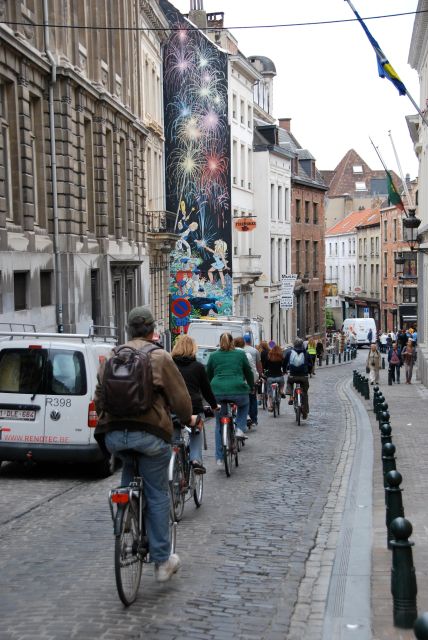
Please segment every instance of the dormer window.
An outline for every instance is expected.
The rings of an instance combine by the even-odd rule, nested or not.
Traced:
[[[355,187],[356,191],[367,191],[366,183],[363,181],[359,182],[355,182]]]
[[[363,169],[362,165],[353,165],[353,172],[354,174],[358,174],[363,173]]]

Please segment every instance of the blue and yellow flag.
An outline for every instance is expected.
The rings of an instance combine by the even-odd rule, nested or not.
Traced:
[[[376,54],[378,68],[378,72],[380,77],[389,79],[394,84],[400,95],[406,95],[407,91],[405,86],[383,52],[378,43],[374,38],[358,13],[349,0],[346,0],[350,6],[365,32]]]

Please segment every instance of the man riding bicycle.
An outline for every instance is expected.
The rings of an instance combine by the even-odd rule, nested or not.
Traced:
[[[172,554],[169,533],[170,504],[168,478],[168,469],[171,456],[171,443],[173,432],[173,426],[170,411],[176,414],[182,423],[190,424],[192,416],[192,403],[183,378],[169,354],[161,348],[157,348],[150,352],[153,385],[153,401],[151,406],[146,412],[139,415],[120,417],[110,414],[103,409],[102,398],[102,383],[104,376],[105,363],[100,364],[94,401],[100,419],[94,435],[101,447],[121,458],[123,463],[122,484],[127,487],[133,476],[133,450],[139,453],[138,465],[140,474],[144,480],[144,493],[147,505],[145,514],[151,559],[155,564],[155,577],[158,582],[166,582],[180,568],[180,560],[177,554]],[[153,340],[155,322],[149,307],[136,307],[128,313],[128,335],[130,339],[126,345],[137,350],[145,349]]]
[[[293,388],[295,383],[300,383],[303,392],[302,397],[303,402],[302,409],[302,418],[306,419],[309,412],[308,395],[309,384],[308,375],[311,369],[312,363],[309,355],[303,346],[303,340],[300,338],[296,338],[292,347],[286,351],[284,361],[284,367],[289,373],[287,381],[286,393],[289,397],[288,404],[293,405]]]

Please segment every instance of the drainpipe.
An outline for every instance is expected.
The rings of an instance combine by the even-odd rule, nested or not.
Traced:
[[[51,158],[52,194],[53,218],[53,224],[54,228],[53,237],[55,273],[56,320],[58,333],[62,333],[64,329],[63,324],[63,308],[62,301],[61,272],[61,266],[59,250],[59,232],[58,209],[57,174],[56,149],[55,126],[54,93],[54,87],[57,81],[56,70],[57,66],[54,58],[49,48],[48,0],[43,0],[43,14],[44,30],[45,52],[51,65],[51,76],[49,84],[49,115]]]

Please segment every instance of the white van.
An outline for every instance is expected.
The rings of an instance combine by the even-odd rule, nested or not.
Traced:
[[[251,336],[251,344],[256,347],[263,338],[263,325],[259,320],[245,317],[220,316],[215,318],[204,318],[191,320],[189,325],[187,334],[195,340],[198,346],[197,358],[202,364],[206,365],[210,354],[218,348],[220,337],[224,332],[229,332],[234,338],[250,334]]]
[[[355,342],[357,346],[369,345],[370,343],[368,338],[369,330],[372,329],[372,337],[371,342],[375,342],[377,335],[376,325],[373,318],[349,318],[344,320],[342,327],[342,331],[344,332],[347,339],[349,338],[352,344],[351,334],[353,334],[355,338]]]
[[[93,436],[97,418],[93,400],[98,367],[101,360],[109,355],[116,342],[109,327],[106,336],[95,336],[92,327],[88,335],[27,332],[0,331],[0,461],[39,461],[95,463],[100,473],[106,475],[114,471],[114,458],[106,460]]]

